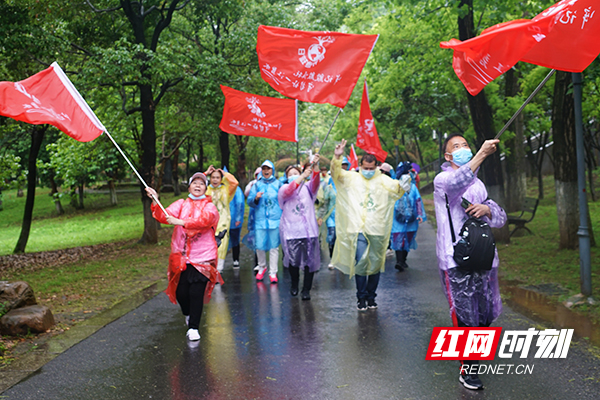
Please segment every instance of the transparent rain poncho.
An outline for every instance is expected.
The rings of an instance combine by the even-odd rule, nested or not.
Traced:
[[[206,194],[212,197],[212,200],[219,212],[220,218],[215,234],[217,234],[224,230],[227,230],[227,234],[223,238],[218,249],[218,258],[224,260],[228,251],[229,239],[229,231],[231,219],[230,209],[229,205],[235,194],[238,182],[234,176],[228,172],[223,171],[223,175],[222,184],[218,187],[214,188],[210,184],[207,188]]]
[[[490,209],[492,218],[485,217],[481,218],[493,228],[500,228],[506,223],[507,217],[505,212],[499,205],[489,198],[485,186],[471,170],[469,162],[455,171],[449,162],[442,164],[442,171],[434,180],[434,197],[437,225],[437,233],[436,248],[442,284],[450,306],[450,314],[454,321],[455,317],[468,326],[478,326],[491,323],[499,316],[502,310],[502,306],[497,275],[499,260],[497,250],[495,255],[491,270],[469,274],[456,268],[457,266],[453,259],[454,250],[451,235],[445,196],[447,195],[456,238],[467,217],[461,202],[463,197],[473,204],[486,204]]]
[[[299,185],[294,181],[288,184],[283,185],[278,194],[278,199],[282,212],[279,230],[284,256],[283,264],[287,267],[292,266],[300,268],[308,266],[311,273],[317,271],[320,266],[320,252],[318,236],[319,230],[316,218],[314,205],[319,187],[319,174],[316,170],[308,182],[304,182]]]
[[[334,158],[331,163],[331,172],[337,192],[335,222],[337,238],[332,259],[332,263],[340,270],[351,277],[355,275],[371,275],[384,271],[385,255],[388,246],[392,224],[394,204],[405,192],[399,187],[399,181],[393,179],[376,170],[374,176],[370,179],[366,179],[360,172],[346,171],[341,168],[342,161]],[[369,245],[359,261],[355,261],[358,233],[363,233]]]

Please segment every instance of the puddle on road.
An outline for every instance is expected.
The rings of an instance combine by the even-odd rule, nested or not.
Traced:
[[[578,314],[565,307],[562,303],[549,300],[544,294],[531,290],[516,286],[501,286],[501,292],[511,296],[506,301],[511,308],[541,323],[545,322],[550,324],[557,329],[574,329],[574,335],[580,338],[588,338],[590,342],[596,346],[600,347],[600,324],[594,323],[588,318]]]

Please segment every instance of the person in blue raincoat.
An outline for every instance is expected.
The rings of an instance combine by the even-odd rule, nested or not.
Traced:
[[[256,278],[259,282],[263,280],[266,270],[266,252],[269,251],[269,275],[271,283],[277,283],[278,260],[280,240],[279,227],[282,211],[278,202],[278,192],[282,185],[281,181],[275,178],[274,173],[274,165],[271,161],[267,160],[261,166],[261,175],[257,182],[252,186],[247,201],[248,205],[255,209],[255,245],[257,253],[259,269]]]
[[[240,252],[240,235],[244,220],[245,202],[245,197],[242,190],[238,185],[234,197],[230,203],[231,224],[230,225],[230,246],[232,250],[233,268],[239,268],[240,264],[239,260]]]
[[[320,227],[322,223],[325,220],[327,231],[326,241],[328,242],[330,258],[332,257],[336,239],[335,215],[335,211],[337,192],[333,179],[330,177],[323,189],[323,199],[318,210],[317,216],[318,216],[317,221]],[[328,266],[329,269],[334,269],[334,265],[330,262]]]
[[[254,254],[254,266],[255,275],[258,271],[258,259],[256,251],[255,240],[255,229],[254,218],[255,208],[251,207],[249,209],[247,224],[247,233],[242,239],[242,243],[248,247]],[[250,181],[246,186],[244,190],[244,193],[246,200],[249,195],[250,191],[253,186],[258,180],[261,175],[261,167],[258,167],[254,173],[254,180]]]
[[[395,268],[401,272],[408,267],[406,261],[409,251],[417,248],[416,235],[420,223],[427,220],[421,197],[415,183],[414,174],[411,170],[412,167],[410,162],[403,162],[398,165],[395,175],[399,178],[405,175],[410,175],[411,179],[411,191],[395,202],[394,215],[390,239],[391,249],[395,251],[396,257],[396,263]]]

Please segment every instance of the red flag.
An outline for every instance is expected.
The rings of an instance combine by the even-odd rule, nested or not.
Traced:
[[[388,153],[384,151],[381,147],[380,141],[377,133],[372,114],[370,109],[367,84],[365,79],[359,120],[357,139],[357,146],[369,153],[374,155],[380,162],[384,162]]]
[[[377,40],[378,35],[347,34],[334,32],[309,32],[261,25],[258,29],[257,44],[258,61],[263,79],[281,94],[303,101],[317,103],[328,103],[341,108],[346,105],[364,66]]]
[[[350,169],[354,169],[354,170],[358,168],[358,157],[355,151],[353,144],[351,144],[351,149],[348,158],[349,163],[350,161]]]
[[[600,0],[580,0],[575,2],[562,1],[544,11],[540,16],[547,14],[555,15],[554,26],[545,39],[531,49],[521,60],[530,63],[546,67],[569,72],[582,72],[597,57],[600,51]]]
[[[225,96],[225,102],[222,119],[219,128],[229,134],[263,137],[276,140],[297,142],[297,100],[273,98],[246,93],[221,85],[220,86]]]
[[[50,67],[24,80],[17,82],[0,82],[0,115],[8,117],[31,124],[51,124],[76,140],[82,142],[87,142],[95,139],[104,132],[105,128],[62,70],[55,61]]]
[[[596,39],[600,31],[600,15],[593,19],[596,5],[600,5],[599,0],[563,0],[541,13],[531,20],[516,20],[493,26],[483,31],[481,35],[462,42],[455,39],[440,43],[441,48],[454,48],[453,66],[457,75],[471,95],[476,95],[491,81],[505,72],[520,60],[563,70],[579,72],[589,65],[600,51],[600,42]]]

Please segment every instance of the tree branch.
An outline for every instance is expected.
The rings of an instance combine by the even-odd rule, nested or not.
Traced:
[[[99,9],[94,6],[89,0],[86,0],[86,2],[94,12],[99,13],[110,12],[115,11],[122,8],[122,6],[112,7],[114,8],[103,9]]]
[[[172,81],[168,81],[161,86],[159,94],[154,101],[155,108],[157,105],[158,107],[158,105],[162,98],[169,88],[176,86],[179,82],[183,81],[183,80],[182,76]]]

